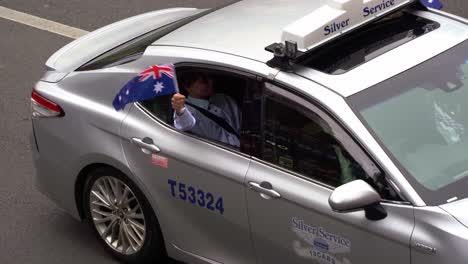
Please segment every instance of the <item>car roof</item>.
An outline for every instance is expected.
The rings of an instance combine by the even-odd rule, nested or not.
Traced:
[[[298,67],[295,73],[311,80],[315,81],[341,95],[345,97],[350,96],[410,69],[452,48],[468,39],[468,27],[465,21],[459,21],[427,11],[413,11],[412,13],[420,17],[427,18],[440,24],[439,28],[395,48],[343,74],[331,75],[306,67]]]
[[[259,61],[265,63],[273,58],[273,54],[265,50],[265,47],[273,43],[281,41],[281,33],[285,27],[312,12],[328,2],[327,0],[299,0],[295,1],[287,0],[244,0],[210,13],[172,32],[156,41],[153,45],[161,45],[178,46],[209,50],[235,55]],[[300,66],[295,69],[296,74],[316,82],[345,97],[352,95],[411,68],[451,48],[468,38],[468,30],[467,21],[438,11],[412,11],[413,14],[433,20],[441,24],[440,28],[408,43],[402,45],[390,51],[343,74],[335,75],[326,74],[310,68]]]
[[[293,22],[317,9],[327,2],[327,0],[299,0],[295,1],[287,0],[244,0],[215,11],[204,16],[172,32],[154,43],[154,45],[165,45],[182,46],[213,50],[236,55],[264,62],[266,62],[272,58],[272,53],[265,51],[265,47],[275,42],[279,42],[281,38],[282,29]]]

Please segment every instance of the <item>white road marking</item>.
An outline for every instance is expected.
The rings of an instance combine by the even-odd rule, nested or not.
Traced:
[[[47,31],[67,37],[74,39],[78,38],[88,33],[88,31],[83,30],[62,24],[35,16],[4,7],[0,5],[0,18],[6,19],[26,25],[43,30]]]

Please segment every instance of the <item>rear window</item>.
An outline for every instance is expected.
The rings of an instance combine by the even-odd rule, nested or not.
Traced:
[[[142,35],[123,44],[97,57],[79,68],[78,71],[86,71],[107,68],[134,61],[140,58],[143,54],[147,47],[159,39],[180,27],[204,15],[218,9],[210,9],[189,17],[182,19],[159,28]]]
[[[150,45],[155,41],[175,29],[185,19],[180,21],[170,24],[158,29],[145,34],[121,45],[101,55],[87,63],[78,69],[78,71],[85,71],[101,69],[115,66],[130,62],[136,60],[141,57],[141,56],[149,45]]]
[[[320,71],[329,74],[342,74],[399,46],[440,27],[439,23],[423,18],[419,17],[404,11],[401,11],[370,24],[326,45],[310,54],[307,54],[306,57],[300,64]]]

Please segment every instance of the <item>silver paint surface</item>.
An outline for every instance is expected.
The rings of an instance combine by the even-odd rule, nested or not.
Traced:
[[[264,1],[244,1],[211,14],[179,29],[148,48],[142,58],[130,63],[106,69],[83,72],[72,72],[91,57],[112,48],[123,40],[110,40],[97,50],[90,51],[82,58],[77,55],[68,56],[65,48],[50,59],[49,64],[63,73],[49,73],[35,86],[38,92],[61,106],[67,114],[61,118],[32,120],[39,150],[34,149],[37,185],[42,192],[76,218],[80,218],[74,195],[77,177],[85,167],[94,164],[105,164],[121,170],[139,187],[148,199],[160,222],[169,256],[192,263],[321,263],[306,256],[314,246],[315,236],[304,237],[295,224],[299,222],[324,230],[347,241],[338,253],[329,250],[325,253],[345,263],[445,263],[466,263],[466,251],[468,232],[463,201],[437,207],[428,207],[345,102],[343,97],[352,94],[403,71],[455,45],[468,37],[467,26],[452,19],[431,13],[417,13],[443,23],[441,29],[402,46],[340,77],[323,75],[308,69],[299,69],[298,74],[280,72],[267,66],[264,62],[272,56],[262,48],[279,38],[279,28],[316,8],[319,4],[302,1],[295,7],[288,6],[289,1],[278,1],[280,10]],[[328,199],[333,190],[239,153],[176,131],[148,114],[138,104],[128,105],[123,112],[116,112],[111,105],[113,97],[126,82],[150,64],[181,62],[201,63],[243,71],[287,86],[294,92],[326,109],[339,122],[376,162],[409,204],[381,202],[389,216],[379,221],[367,220],[363,211],[338,213],[329,208]],[[171,196],[167,179],[174,179],[185,184],[209,191],[225,198],[225,214],[219,215]],[[168,169],[154,166],[149,155],[130,142],[134,138],[150,137],[169,161]],[[268,181],[279,195],[278,199],[268,199],[248,187],[248,182],[260,183]],[[77,41],[72,49],[76,52],[86,50],[91,43]],[[408,61],[400,64],[393,58],[409,55]],[[105,32],[95,33],[93,38],[107,40]],[[245,14],[245,18],[233,22],[229,17]],[[430,254],[420,246],[437,249],[435,254]],[[433,40],[435,48],[430,50],[423,46]],[[129,30],[126,38],[143,33]],[[278,12],[284,12],[284,17],[278,17]]]

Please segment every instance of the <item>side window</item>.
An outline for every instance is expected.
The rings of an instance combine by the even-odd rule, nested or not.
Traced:
[[[142,105],[148,110],[162,121],[168,124],[172,124],[173,122],[173,112],[171,104],[171,101],[172,95],[164,95],[166,96],[162,96],[154,98],[153,99],[141,102]]]
[[[177,67],[176,72],[180,94],[185,95],[185,108],[179,114],[175,114],[171,102],[172,95],[159,97],[147,101],[141,102],[142,105],[161,120],[172,126],[177,130],[185,132],[240,151],[241,134],[244,111],[242,107],[247,99],[246,95],[246,91],[257,82],[254,79],[243,75],[231,72],[214,69],[191,67]]]
[[[263,130],[262,150],[259,158],[284,168],[331,186],[336,187],[356,179],[366,179],[366,173],[361,167],[335,138],[332,134],[331,130],[327,123],[320,117],[311,111],[285,98],[266,92],[263,105]]]

